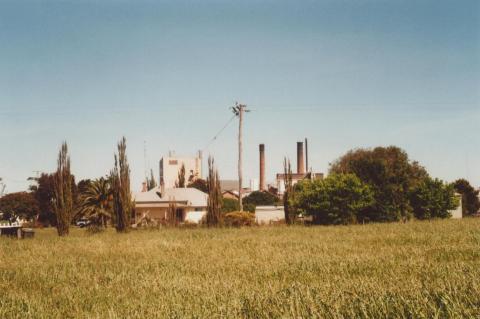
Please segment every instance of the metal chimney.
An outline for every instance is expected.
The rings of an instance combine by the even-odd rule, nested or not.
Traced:
[[[305,165],[303,149],[303,142],[297,142],[297,173],[300,174],[305,174]]]
[[[260,191],[264,191],[266,189],[265,184],[265,147],[264,143],[259,145],[260,167],[259,186]]]

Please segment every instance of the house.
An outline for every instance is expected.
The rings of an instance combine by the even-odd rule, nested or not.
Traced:
[[[175,187],[178,182],[178,175],[183,164],[185,167],[185,177],[186,183],[190,182],[198,178],[202,178],[202,158],[200,152],[198,157],[176,157],[171,155],[167,157],[162,157],[159,163],[160,180],[160,184],[164,186],[167,190]]]
[[[238,187],[239,185],[238,180],[220,180],[220,186],[223,198],[234,199],[238,200],[239,196],[238,195]],[[242,198],[244,198],[249,195],[252,191],[252,190],[253,189],[244,187],[243,189],[242,187]]]
[[[198,223],[206,215],[207,207],[208,195],[195,188],[165,188],[162,193],[162,188],[158,187],[146,192],[141,192],[134,195],[135,203],[135,222],[147,213],[150,218],[154,219],[160,222],[167,220],[168,210],[171,204],[175,204],[176,208],[176,216],[177,222],[189,222]]]
[[[225,199],[233,199],[237,200],[239,199],[238,192],[239,191],[227,190],[226,191],[222,191],[222,197]]]

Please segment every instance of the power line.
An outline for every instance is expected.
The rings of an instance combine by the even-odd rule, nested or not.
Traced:
[[[208,149],[208,148],[218,137],[228,126],[235,118],[237,116],[234,114],[226,123],[217,133],[208,143],[202,150],[204,151]]]

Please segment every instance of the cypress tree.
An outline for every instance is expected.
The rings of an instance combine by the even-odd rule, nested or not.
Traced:
[[[58,155],[57,165],[57,169],[54,175],[54,187],[53,206],[57,222],[57,231],[59,236],[65,236],[69,234],[69,228],[72,218],[73,205],[72,184],[72,178],[70,170],[70,158],[68,155],[68,150],[67,143],[63,142]]]
[[[134,205],[131,198],[130,183],[130,171],[126,153],[126,140],[124,136],[118,144],[118,155],[115,153],[115,166],[111,173],[113,200],[113,207],[116,223],[116,228],[117,232],[127,232],[130,221],[130,216],[133,210]]]
[[[206,221],[209,227],[220,225],[222,224],[221,205],[222,207],[222,197],[220,185],[220,181],[218,172],[215,168],[213,158],[209,157],[208,162],[208,166],[209,174],[207,179],[208,191],[209,196],[208,201]]]

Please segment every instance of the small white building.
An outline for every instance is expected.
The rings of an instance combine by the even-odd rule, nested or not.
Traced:
[[[164,186],[167,189],[174,188],[178,182],[178,175],[183,164],[185,167],[185,175],[186,183],[202,177],[202,160],[200,156],[196,157],[182,157],[168,156],[161,159],[159,164],[160,180],[160,184]]]
[[[270,224],[274,222],[278,222],[285,219],[284,207],[282,206],[257,206],[255,210],[255,218],[257,223],[260,224]]]
[[[451,215],[451,218],[455,219],[459,219],[463,218],[462,205],[462,195],[457,193],[456,192],[455,196],[458,200],[458,205],[456,209],[450,211]]]
[[[135,203],[135,221],[136,221],[146,214],[151,218],[161,222],[167,220],[168,210],[171,203],[174,203],[176,207],[176,218],[177,222],[188,222],[199,223],[206,214],[207,208],[208,195],[195,188],[172,188],[164,189],[163,194],[160,187],[158,187],[146,192],[141,192],[134,195]]]
[[[294,185],[300,181],[306,179],[310,178],[315,179],[323,179],[324,176],[323,173],[292,173],[292,185]],[[276,185],[278,192],[279,195],[282,195],[285,191],[285,174],[283,173],[278,173],[276,176]]]

